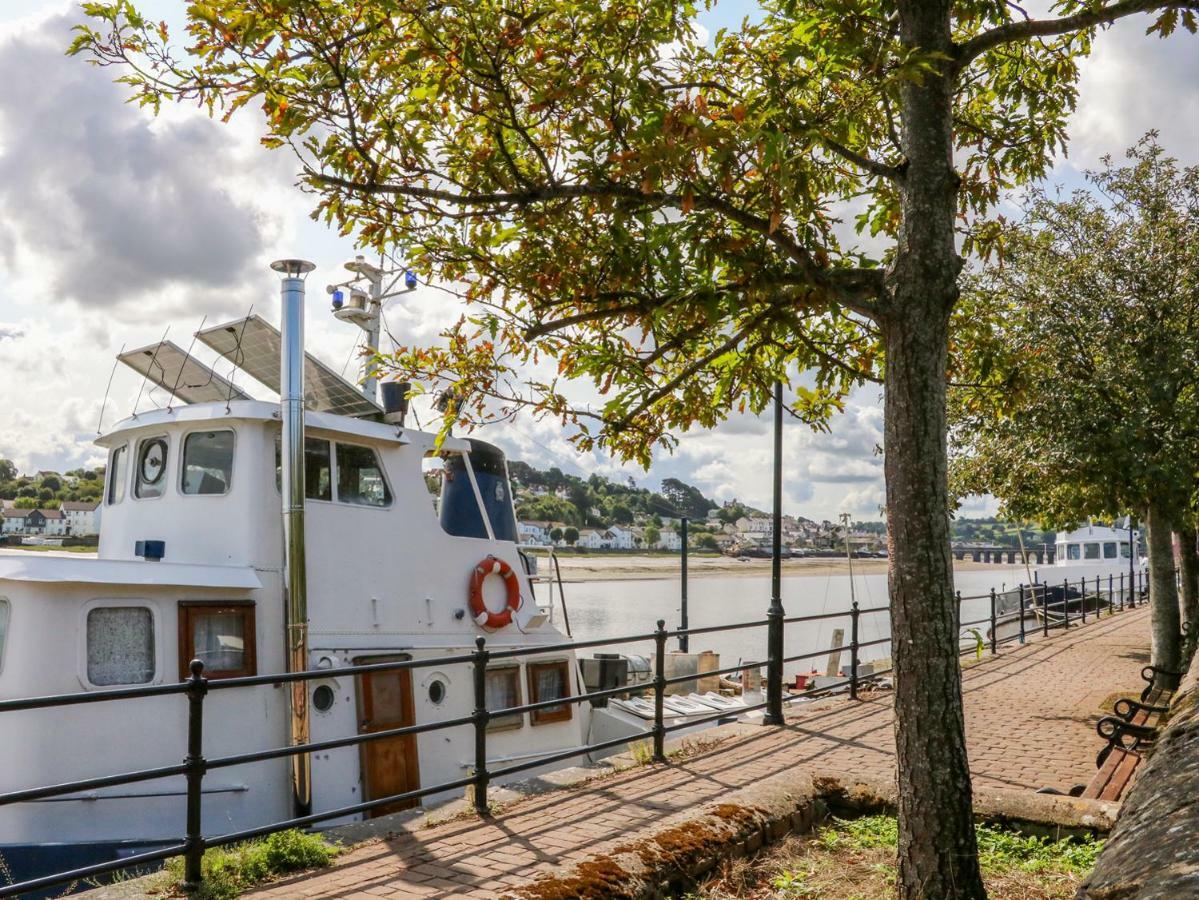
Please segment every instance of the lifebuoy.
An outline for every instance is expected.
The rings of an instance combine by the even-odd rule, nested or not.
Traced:
[[[502,559],[489,555],[472,570],[469,593],[469,603],[476,623],[484,628],[499,629],[511,623],[513,615],[520,607],[520,589],[519,582],[511,566]],[[486,578],[492,574],[501,576],[504,580],[507,592],[506,606],[499,612],[491,612],[485,604],[483,594],[483,584]]]

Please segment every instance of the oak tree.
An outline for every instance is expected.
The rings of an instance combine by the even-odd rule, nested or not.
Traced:
[[[899,770],[900,884],[904,896],[981,896],[964,736],[948,521],[945,400],[950,321],[963,253],[994,249],[987,215],[1007,186],[1041,177],[1052,154],[1064,145],[1082,57],[1089,53],[1097,29],[1119,18],[1156,10],[1150,24],[1164,35],[1180,24],[1193,31],[1198,0],[1056,0],[1049,18],[1037,19],[1004,0],[761,0],[759,17],[704,43],[696,36],[692,0],[196,0],[189,5],[187,52],[174,50],[166,27],[142,18],[129,0],[85,3],[94,23],[82,29],[74,48],[118,69],[141,103],[194,102],[226,115],[253,102],[264,112],[268,145],[292,150],[318,216],[382,252],[399,252],[429,278],[458,286],[470,309],[437,346],[403,348],[391,363],[397,375],[453,388],[448,414],[461,420],[508,415],[526,406],[575,426],[580,447],[598,445],[644,462],[678,430],[713,426],[732,411],[764,409],[776,378],[789,381],[793,412],[818,426],[837,410],[846,391],[862,379],[883,377]],[[574,403],[563,385],[574,378],[592,382],[604,398],[600,405]],[[859,246],[855,231],[887,247],[871,254]],[[532,363],[555,361],[550,375],[529,374]]]
[[[964,345],[963,386],[952,391],[951,428],[955,490],[961,492],[990,492],[1002,500],[1006,514],[1064,528],[1087,518],[1135,511],[1148,526],[1153,632],[1153,664],[1174,672],[1181,668],[1179,605],[1171,532],[1179,531],[1189,576],[1194,574],[1194,512],[1199,450],[1199,168],[1180,168],[1149,135],[1129,150],[1123,166],[1107,157],[1099,170],[1085,173],[1090,186],[1064,197],[1033,190],[1022,221],[1003,230],[1005,262],[969,278],[959,313],[989,333]]]

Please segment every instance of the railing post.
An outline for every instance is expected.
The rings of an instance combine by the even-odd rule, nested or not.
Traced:
[[[688,517],[680,517],[681,533],[681,594],[679,650],[684,653],[689,653],[689,635],[687,631],[689,626],[688,591],[688,560],[689,524]]]
[[[482,817],[490,816],[487,794],[489,779],[487,768],[487,757],[486,736],[490,713],[487,708],[486,695],[486,669],[489,653],[486,649],[486,639],[482,635],[476,639],[476,650],[473,655],[474,693],[475,697],[474,724],[475,749],[474,782],[474,807],[477,814]]]
[[[763,720],[763,725],[782,725],[784,721],[782,709],[783,652],[783,624],[784,612],[780,604],[772,602],[767,612],[768,630],[767,688],[766,695],[767,704]]]
[[[190,676],[186,693],[188,700],[187,755],[184,761],[186,768],[186,831],[184,861],[184,891],[191,892],[198,890],[202,882],[202,862],[205,846],[202,830],[202,783],[206,770],[206,762],[203,756],[203,706],[209,683],[203,674],[203,662],[195,658],[190,664]]]
[[[654,718],[653,754],[652,758],[654,762],[664,763],[666,759],[664,751],[664,720],[665,668],[665,648],[667,637],[664,620],[658,619],[655,638]]]
[[[1049,625],[1048,592],[1049,586],[1046,582],[1042,587],[1042,616],[1043,636],[1047,638],[1049,635]]]
[[[1122,571],[1119,576],[1119,608],[1122,613],[1125,607],[1125,595],[1124,574]]]
[[[1019,605],[1018,610],[1019,636],[1020,644],[1024,645],[1026,641],[1025,610],[1025,604],[1024,585],[1020,582],[1019,589]],[[1035,600],[1035,587],[1034,589],[1034,602]]]
[[[1080,577],[1081,602],[1080,600],[1082,624],[1086,624],[1087,618],[1087,612],[1086,608],[1087,598],[1087,586],[1085,575]]]
[[[1108,580],[1108,605],[1109,617],[1114,614],[1114,580],[1113,575],[1109,573]]]
[[[996,593],[995,589],[991,587],[989,596],[990,610],[990,651],[993,656],[997,651],[997,640]]]
[[[1068,607],[1069,603],[1068,592],[1069,594],[1068,579],[1064,579],[1063,584],[1063,603],[1064,629],[1068,631],[1069,625],[1069,612]]]
[[[850,699],[858,700],[859,670],[859,629],[860,609],[856,598],[851,605],[851,622],[850,665],[851,669],[850,676]]]

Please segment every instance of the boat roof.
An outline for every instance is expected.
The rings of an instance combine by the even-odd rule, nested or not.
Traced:
[[[1128,540],[1128,529],[1118,529],[1100,525],[1087,525],[1071,531],[1058,531],[1056,537],[1056,542],[1061,543],[1097,541]]]
[[[98,446],[109,448],[122,442],[128,434],[180,423],[227,423],[239,421],[280,422],[280,407],[278,403],[251,400],[189,404],[171,408],[154,409],[131,416],[121,421],[94,441]],[[436,443],[436,434],[379,422],[327,412],[305,410],[305,426],[309,431],[351,436],[394,445],[415,444],[432,450]],[[443,440],[442,449],[458,452],[469,452],[471,446],[467,440],[451,436]]]
[[[262,584],[254,567],[172,563],[160,561],[113,560],[74,556],[35,554],[25,551],[0,551],[0,581],[41,582],[88,584],[133,585],[155,585],[252,590],[261,588]]]

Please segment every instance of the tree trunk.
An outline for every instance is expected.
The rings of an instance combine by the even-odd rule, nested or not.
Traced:
[[[908,165],[900,186],[902,221],[897,257],[888,277],[888,304],[880,322],[885,338],[885,465],[889,536],[889,583],[894,657],[899,824],[899,894],[905,898],[985,898],[977,857],[958,658],[959,610],[954,596],[947,479],[946,392],[949,316],[958,295],[957,278],[961,266],[954,240],[954,212],[959,180],[952,166],[952,84],[948,78],[929,75],[902,88],[902,136]],[[949,0],[906,0],[899,4],[900,36],[905,46],[926,51],[951,51]]]
[[[1162,505],[1154,503],[1148,507],[1145,518],[1145,526],[1147,533],[1152,633],[1152,665],[1170,672],[1179,672],[1181,664],[1180,615],[1172,541],[1172,532],[1169,517]]]
[[[1197,535],[1195,525],[1189,521],[1179,527],[1177,534],[1180,548],[1181,602],[1180,609],[1181,627],[1184,639],[1184,664],[1187,656],[1194,652],[1196,641],[1199,636],[1199,550],[1197,550]]]

